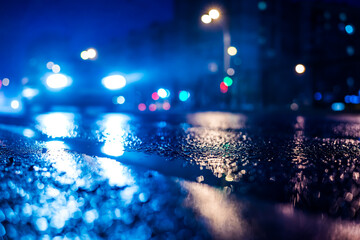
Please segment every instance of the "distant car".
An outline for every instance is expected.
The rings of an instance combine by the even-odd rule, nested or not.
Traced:
[[[114,109],[115,105],[120,105],[124,103],[125,99],[123,95],[125,87],[127,83],[125,77],[121,74],[115,73],[109,74],[105,74],[103,69],[93,61],[72,61],[62,65],[59,65],[49,62],[47,68],[44,67],[43,75],[40,74],[29,77],[29,81],[25,84],[22,92],[23,100],[26,109],[31,109],[35,108],[47,111],[56,106],[72,106],[77,107],[98,106],[102,106],[108,109]]]
[[[0,115],[21,115],[23,112],[23,105],[20,97],[8,97],[3,94],[3,92],[0,92]]]

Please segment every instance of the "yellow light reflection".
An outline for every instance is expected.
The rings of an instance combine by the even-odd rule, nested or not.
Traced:
[[[305,148],[303,143],[305,138],[304,132],[305,128],[305,118],[302,116],[297,116],[296,123],[294,127],[295,131],[293,144],[295,145],[292,150],[293,154],[292,159],[292,163],[296,166],[299,171],[297,172],[295,177],[290,181],[294,183],[293,189],[295,193],[292,197],[292,201],[294,206],[301,201],[300,197],[307,188],[308,180],[304,175],[303,170],[308,166],[309,162],[305,154]]]
[[[192,125],[204,127],[212,129],[238,129],[245,128],[247,120],[246,116],[242,114],[238,114],[218,112],[205,112],[201,113],[189,114],[187,117],[187,121]]]
[[[238,133],[234,131],[228,131],[228,129],[238,130],[245,129],[247,124],[247,116],[240,114],[213,112],[207,112],[203,113],[188,114],[187,118],[187,122],[193,126],[188,128],[187,127],[186,132],[192,138],[188,142],[190,148],[198,149],[201,145],[201,154],[191,158],[191,162],[199,165],[201,169],[205,168],[211,170],[214,175],[220,178],[224,177],[224,180],[228,182],[238,182],[246,173],[245,169],[242,169],[242,166],[246,166],[249,162],[246,157],[242,158],[241,165],[234,164],[232,158],[235,157],[231,153],[242,148],[246,151],[245,145],[248,140],[247,134],[243,133]]]
[[[211,233],[214,235],[215,239],[243,239],[247,234],[249,227],[247,222],[241,218],[239,213],[241,212],[243,207],[240,203],[232,201],[227,194],[217,189],[207,185],[198,183],[184,181],[180,184],[189,192],[188,198],[184,201],[186,205],[192,208],[202,217],[206,220],[205,222]]]
[[[357,222],[342,222],[340,221],[333,224],[332,223],[333,226],[327,228],[331,229],[331,233],[330,236],[332,236],[332,239],[347,239],[351,240],[360,239],[360,224]]]

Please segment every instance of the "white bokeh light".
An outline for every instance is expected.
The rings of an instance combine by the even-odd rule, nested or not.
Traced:
[[[218,19],[220,16],[220,12],[216,9],[211,9],[209,12],[209,16],[213,19]]]
[[[206,14],[201,17],[201,21],[206,24],[209,24],[212,20],[212,18],[208,15]]]
[[[112,90],[117,90],[122,88],[126,86],[126,80],[124,76],[120,75],[110,75],[112,76],[108,76],[102,79],[102,83],[107,89]]]
[[[71,80],[66,75],[57,73],[59,74],[52,74],[47,77],[46,81],[46,85],[51,89],[61,89],[66,87],[70,85],[71,84]]]

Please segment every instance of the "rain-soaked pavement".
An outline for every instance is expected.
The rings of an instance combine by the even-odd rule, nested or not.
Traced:
[[[0,130],[0,239],[234,239],[360,239],[360,115],[342,115],[242,114],[208,112],[179,115],[85,114],[55,112],[35,116],[26,120],[1,119]]]

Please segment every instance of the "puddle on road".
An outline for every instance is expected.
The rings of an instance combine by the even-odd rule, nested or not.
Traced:
[[[351,231],[358,226],[356,222],[360,217],[360,200],[359,175],[360,143],[358,136],[359,123],[356,116],[323,118],[302,116],[262,117],[228,113],[207,113],[191,114],[183,121],[152,119],[148,120],[121,114],[109,114],[97,117],[83,127],[84,119],[68,115],[63,118],[59,117],[61,133],[52,131],[44,119],[37,129],[2,127],[32,139],[44,140],[46,150],[56,147],[69,150],[71,154],[84,153],[88,155],[116,159],[111,163],[103,165],[111,176],[110,168],[117,169],[119,162],[146,169],[152,169],[169,176],[192,180],[183,185],[193,202],[189,206],[208,223],[213,234],[221,236],[221,230],[212,229],[217,226],[232,226],[230,222],[245,226],[241,230],[253,232],[253,222],[257,222],[262,232],[271,221],[257,212],[255,207],[251,208],[246,199],[233,204],[228,196],[216,195],[219,191],[209,185],[224,188],[227,192],[239,197],[260,199],[270,204],[265,209],[266,215],[273,216],[280,220],[274,223],[277,227],[290,229],[288,235],[303,228],[304,233],[314,236],[315,232],[329,237],[342,236],[355,240],[358,235],[356,231]],[[215,214],[226,213],[229,209],[238,208],[236,212],[243,212],[244,201],[247,208],[253,209],[248,213],[254,218],[248,217],[244,220],[238,213],[223,219],[214,219]],[[71,165],[71,160],[65,158],[52,165],[56,169],[64,169],[64,175],[68,175],[64,166]],[[204,196],[213,197],[214,208],[208,205],[209,212],[198,204],[204,201]],[[337,218],[356,220],[354,222],[338,221],[320,218],[320,214]],[[214,209],[223,200],[227,207],[218,213]],[[137,192],[136,187],[128,190],[129,197]],[[102,166],[100,158],[95,168],[99,170]],[[113,178],[114,183],[123,181],[120,175],[119,179]],[[197,185],[196,181],[207,183],[208,185]],[[331,224],[331,231],[324,225]],[[295,209],[305,210],[309,215]],[[239,236],[244,232],[233,232]],[[285,236],[279,235],[279,239],[285,239]],[[97,216],[94,212],[88,216]],[[307,224],[302,218],[312,224]],[[291,226],[297,226],[293,231]]]

